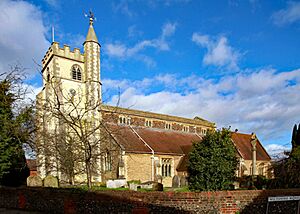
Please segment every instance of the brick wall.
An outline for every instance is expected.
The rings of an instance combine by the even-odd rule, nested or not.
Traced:
[[[6,188],[2,187],[0,190],[0,208],[7,208],[52,213],[174,213],[254,213],[258,214],[262,213],[266,213],[267,203],[267,197],[272,196],[281,196],[300,195],[300,189],[280,190],[257,190],[235,191],[205,192],[194,193],[190,192],[186,193],[164,192],[145,192],[123,191],[114,191],[82,192],[72,189],[31,188]],[[280,202],[269,204],[270,213],[296,213],[297,205],[297,201],[290,202]]]

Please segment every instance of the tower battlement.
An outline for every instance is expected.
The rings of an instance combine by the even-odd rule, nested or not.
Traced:
[[[74,48],[72,52],[70,49],[70,47],[69,45],[65,45],[62,47],[59,46],[61,45],[57,42],[53,42],[47,51],[42,60],[43,69],[47,63],[53,56],[57,56],[73,60],[81,62],[84,62],[84,53],[81,53],[79,48]]]

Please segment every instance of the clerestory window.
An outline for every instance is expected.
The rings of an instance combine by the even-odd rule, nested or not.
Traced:
[[[120,116],[119,117],[119,124],[124,124],[131,125],[131,118],[130,117]]]
[[[184,132],[189,132],[189,126],[184,126],[183,129]]]
[[[172,128],[171,123],[165,123],[165,129],[167,129],[171,130]]]
[[[72,68],[72,79],[81,81],[82,79],[82,74],[81,69],[79,65],[73,65]]]
[[[148,127],[152,127],[152,121],[150,120],[146,120],[145,122],[145,126]]]

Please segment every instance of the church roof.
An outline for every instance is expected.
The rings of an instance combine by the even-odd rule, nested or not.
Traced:
[[[109,131],[115,139],[123,148],[126,152],[143,153],[152,153],[151,148],[157,154],[164,154],[183,155],[187,156],[192,148],[192,143],[195,142],[201,141],[202,137],[195,133],[190,133],[179,131],[161,129],[121,125],[111,123],[106,125]],[[241,157],[245,160],[252,160],[252,155],[251,134],[245,134],[233,132],[231,137],[237,150]],[[271,158],[263,147],[258,139],[256,147],[257,148],[256,155],[258,161],[267,161],[271,160]]]
[[[155,154],[165,154],[180,155],[184,155],[186,152],[184,147],[187,146],[192,145],[192,142],[196,142],[201,140],[201,136],[194,133],[191,133],[176,131],[160,129],[153,128],[137,127],[125,125],[107,124],[107,128],[112,135],[115,139],[123,148],[126,152],[139,153],[152,153],[151,148]]]
[[[251,134],[245,134],[241,133],[233,132],[231,136],[232,139],[239,153],[245,161],[246,160],[252,160],[252,152],[251,147],[252,149],[251,140]],[[256,159],[260,161],[263,160],[271,160],[270,156],[268,154],[262,145],[259,140],[257,140],[256,149]]]

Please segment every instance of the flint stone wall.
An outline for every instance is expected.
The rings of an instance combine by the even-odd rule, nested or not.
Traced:
[[[112,190],[92,192],[86,192],[75,189],[61,189],[29,187],[25,188],[14,188],[0,187],[0,208],[16,209],[46,213],[173,213],[252,213],[266,213],[267,203],[267,198],[271,196],[300,196],[300,189],[278,190],[254,190],[232,191],[206,192],[188,192],[184,193],[166,192],[147,192],[125,191],[116,191]],[[289,202],[281,202],[269,204],[270,213],[295,213],[297,204],[296,200]]]

